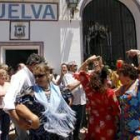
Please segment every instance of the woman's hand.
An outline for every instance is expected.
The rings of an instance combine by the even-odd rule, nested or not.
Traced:
[[[20,117],[20,118],[17,122],[18,125],[21,129],[26,130],[32,129],[31,121],[30,123],[27,119],[26,121],[25,119]]]
[[[13,119],[21,129],[27,130],[31,129],[31,123],[28,121],[19,116],[16,112],[16,110],[9,110],[8,112],[11,118],[13,118]]]
[[[39,128],[40,124],[39,117],[36,115],[23,104],[17,104],[16,107],[16,112],[20,119],[21,118],[25,121],[25,125],[26,126],[22,125],[20,126],[24,128],[25,127],[25,129],[28,128],[26,129],[30,128],[35,129]]]
[[[90,57],[86,60],[86,62],[87,64],[94,61],[99,59],[101,57],[99,56],[94,55]]]
[[[90,62],[94,62],[95,60],[99,60],[100,58],[100,56],[99,56],[94,55],[90,57],[84,62],[82,64],[78,71],[82,71],[80,70],[86,71],[86,67]]]
[[[140,50],[132,49],[126,52],[128,55],[128,56],[133,57],[139,55],[140,55]]]
[[[40,121],[37,115],[33,114],[32,116],[31,127],[33,129],[38,129],[40,125]]]

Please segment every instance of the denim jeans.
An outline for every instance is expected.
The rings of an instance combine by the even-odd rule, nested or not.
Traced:
[[[14,124],[16,129],[16,133],[17,135],[15,140],[29,140],[29,132],[21,129],[17,124],[18,123],[14,123],[16,122],[12,119],[12,120]]]
[[[1,109],[0,110],[0,126],[1,136],[1,140],[9,140],[9,132],[10,122],[10,118],[8,114],[6,113]]]

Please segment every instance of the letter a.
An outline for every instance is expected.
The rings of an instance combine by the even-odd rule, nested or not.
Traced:
[[[46,5],[43,17],[43,19],[47,17],[45,16],[51,16],[53,20],[54,19],[55,19],[54,13],[52,8],[51,5]]]

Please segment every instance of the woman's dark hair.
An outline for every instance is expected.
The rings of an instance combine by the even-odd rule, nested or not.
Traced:
[[[138,72],[134,67],[134,66],[129,65],[131,64],[125,64],[127,63],[123,64],[121,68],[119,69],[118,69],[117,73],[120,74],[124,74],[122,75],[128,77],[132,80],[136,80],[138,77]]]
[[[106,82],[108,73],[106,68],[102,68],[101,72],[94,72],[90,78],[90,84],[93,90],[98,92],[103,93],[106,91],[105,80]]]
[[[68,69],[68,64],[64,63],[62,63],[61,66],[65,65]]]
[[[26,62],[26,65],[30,65],[35,64],[45,63],[45,61],[44,57],[41,56],[35,53],[32,53],[28,58]]]

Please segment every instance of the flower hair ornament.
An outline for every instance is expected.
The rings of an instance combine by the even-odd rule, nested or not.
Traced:
[[[120,59],[121,60],[117,60],[116,65],[117,69],[123,68],[122,67],[124,63],[124,61]]]

